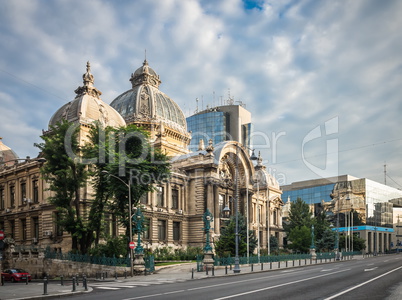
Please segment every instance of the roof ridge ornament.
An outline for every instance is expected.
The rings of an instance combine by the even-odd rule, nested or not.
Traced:
[[[132,88],[135,88],[136,86],[143,85],[150,85],[158,89],[161,82],[161,81],[158,74],[150,67],[146,58],[146,56],[144,60],[142,66],[138,68],[135,72],[131,74],[131,76],[129,80],[132,84]]]
[[[90,64],[89,60],[86,65],[86,73],[83,74],[83,81],[84,85],[76,89],[75,92],[77,94],[76,98],[87,94],[88,95],[92,96],[98,99],[100,99],[100,95],[103,93],[93,86],[94,81],[94,77],[91,73]]]

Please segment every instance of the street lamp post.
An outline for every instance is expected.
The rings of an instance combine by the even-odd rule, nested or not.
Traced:
[[[207,209],[203,216],[204,227],[203,229],[206,235],[206,241],[204,249],[204,257],[203,262],[208,270],[209,265],[213,266],[214,262],[212,248],[210,244],[210,231],[211,227],[210,224],[213,220],[213,216],[211,212]]]
[[[339,185],[338,187],[338,191],[337,208],[337,226],[336,243],[336,260],[340,260],[339,243],[339,225],[340,227],[339,220],[339,212],[340,214],[339,208],[340,202]]]
[[[239,234],[238,213],[238,203],[239,199],[238,182],[238,145],[236,145],[236,158],[235,179],[235,224],[236,222],[235,229],[235,263],[234,270],[233,268],[234,273],[240,273],[239,258]]]
[[[110,173],[106,170],[104,170],[101,172],[109,175],[107,176],[110,176],[120,181],[128,187],[128,191],[129,211],[129,235],[130,241],[131,243],[133,239],[132,226],[132,206],[131,187],[131,171],[130,174],[130,179],[128,183],[127,183],[120,178]],[[134,276],[133,269],[133,250],[134,249],[130,248],[130,273],[132,278]]]
[[[144,250],[141,244],[141,234],[143,230],[143,226],[144,218],[142,211],[140,207],[137,207],[136,212],[133,216],[133,219],[131,219],[135,222],[135,226],[138,236],[136,249],[135,247],[135,259],[133,265],[133,270],[134,268],[137,274],[141,273],[145,271],[145,262],[143,257],[144,255]]]

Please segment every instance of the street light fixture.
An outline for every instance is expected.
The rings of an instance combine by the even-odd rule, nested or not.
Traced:
[[[106,170],[103,170],[102,173],[107,174],[112,177],[119,180],[120,181],[128,187],[128,191],[129,209],[129,234],[130,242],[134,241],[133,240],[132,225],[132,208],[131,189],[131,171],[130,174],[130,179],[128,183],[125,182],[125,181],[118,177],[112,174]],[[130,269],[131,269],[130,273],[132,277],[134,276],[133,269],[133,250],[134,249],[130,248]]]

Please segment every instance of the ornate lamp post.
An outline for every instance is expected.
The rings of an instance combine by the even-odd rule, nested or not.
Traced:
[[[206,235],[206,241],[204,249],[204,257],[203,262],[206,266],[207,269],[211,264],[213,267],[214,262],[212,248],[210,244],[210,231],[211,227],[210,225],[213,220],[213,216],[211,212],[210,212],[208,208],[205,213],[203,215],[204,228],[203,229]]]
[[[143,231],[144,216],[140,207],[137,207],[136,212],[133,216],[132,219],[135,225],[135,229],[138,235],[137,244],[137,245],[135,249],[135,257],[134,261],[133,268],[136,272],[136,273],[140,273],[144,272],[145,268],[145,262],[143,258],[144,254],[144,250],[141,244],[141,234]]]
[[[311,228],[311,240],[312,238],[311,242],[310,251],[311,257],[312,259],[316,259],[315,245],[314,242],[314,225],[312,225]]]

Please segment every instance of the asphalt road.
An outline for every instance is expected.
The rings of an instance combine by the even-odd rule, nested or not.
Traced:
[[[386,299],[391,300],[402,299],[402,255],[391,255],[370,258],[362,260],[356,260],[289,269],[202,279],[168,284],[162,284],[143,286],[119,287],[119,283],[115,283],[116,289],[112,290],[113,286],[106,289],[95,287],[93,293],[71,297],[73,299],[94,299],[99,300],[108,299],[130,300],[139,299],[189,299],[193,300],[202,299],[213,299],[217,300],[232,299],[322,299],[328,300],[333,299]]]

